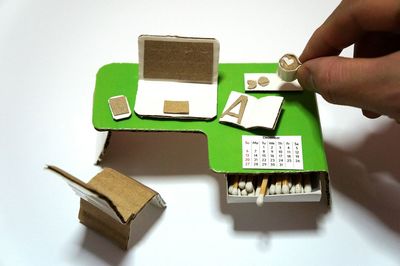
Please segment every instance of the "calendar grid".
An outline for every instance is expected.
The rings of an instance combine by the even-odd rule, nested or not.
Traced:
[[[242,136],[242,144],[243,166],[244,169],[284,169],[303,170],[302,142],[301,136]]]

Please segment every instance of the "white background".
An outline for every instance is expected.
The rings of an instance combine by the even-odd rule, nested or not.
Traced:
[[[91,123],[92,98],[97,70],[103,65],[114,62],[138,62],[137,39],[139,34],[171,34],[217,38],[221,45],[220,62],[275,62],[286,52],[300,53],[311,34],[337,5],[338,1],[303,0],[271,1],[263,0],[229,1],[205,0],[201,1],[175,0],[108,1],[0,0],[0,88],[1,94],[0,117],[1,127],[0,152],[0,265],[293,265],[400,265],[400,184],[399,150],[400,126],[388,119],[367,120],[357,109],[332,105],[318,98],[327,154],[331,173],[332,207],[329,211],[324,204],[278,204],[257,208],[253,205],[226,205],[223,176],[211,172],[208,167],[206,140],[202,135],[182,134],[117,134],[102,166],[109,166],[136,178],[161,193],[169,207],[162,213],[154,211],[138,227],[137,244],[126,253],[78,222],[79,199],[58,176],[42,169],[48,163],[56,164],[86,181],[101,169],[93,165],[97,134]],[[343,54],[349,56],[353,53],[349,48]]]

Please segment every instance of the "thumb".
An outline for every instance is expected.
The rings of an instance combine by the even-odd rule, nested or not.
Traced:
[[[400,117],[400,112],[399,108],[400,104],[400,66],[399,61],[400,53],[395,53],[387,56],[375,58],[345,58],[333,56],[316,58],[305,62],[299,69],[297,73],[298,80],[304,89],[314,91],[320,94],[329,102],[338,104],[354,106],[380,114],[385,114],[394,117]]]

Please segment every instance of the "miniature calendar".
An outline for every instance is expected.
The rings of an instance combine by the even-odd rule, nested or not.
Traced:
[[[303,168],[302,143],[301,136],[250,136],[246,135],[242,137],[242,144],[243,166],[244,169],[283,169],[302,170]]]

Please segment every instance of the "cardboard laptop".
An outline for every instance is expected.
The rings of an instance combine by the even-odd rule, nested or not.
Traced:
[[[208,38],[193,38],[170,36],[155,36],[143,35],[139,37],[139,76],[138,87],[134,110],[139,116],[145,117],[147,116],[182,119],[192,118],[199,119],[211,119],[217,116],[218,61],[219,57],[219,44],[217,40]]]

